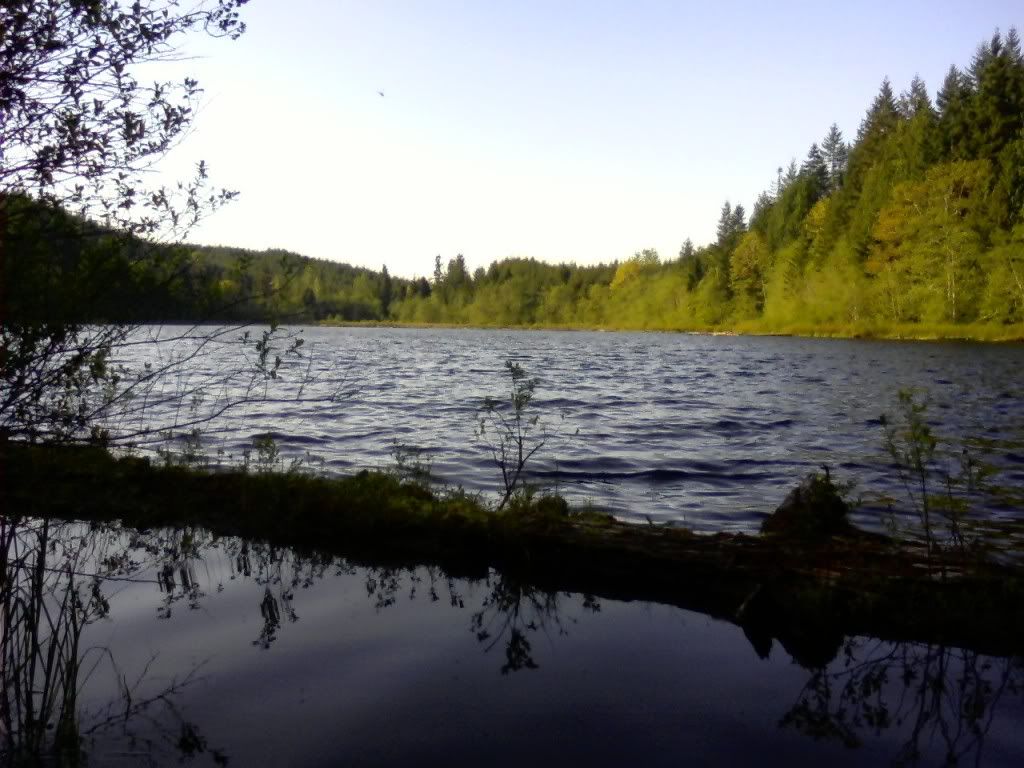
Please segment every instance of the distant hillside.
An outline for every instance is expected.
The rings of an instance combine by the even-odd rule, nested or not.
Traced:
[[[387,273],[275,250],[257,252],[228,247],[160,246],[114,235],[23,198],[0,200],[10,236],[4,246],[5,308],[8,317],[36,315],[110,321],[280,320],[286,322],[384,321],[515,326],[563,326],[633,329],[714,329],[821,334],[884,334],[988,337],[1021,336],[1024,330],[1024,58],[1015,29],[981,44],[966,70],[951,67],[933,101],[919,77],[898,95],[886,78],[850,144],[833,124],[800,163],[790,161],[748,212],[741,205],[723,204],[715,242],[697,248],[687,239],[674,260],[647,249],[620,263],[594,266],[552,265],[529,259],[505,259],[470,274],[462,254],[445,261],[436,255],[431,278],[399,279]]]

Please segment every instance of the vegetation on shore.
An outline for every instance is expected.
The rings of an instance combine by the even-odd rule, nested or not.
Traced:
[[[925,548],[845,527],[809,534],[804,527],[763,535],[696,535],[682,528],[626,524],[599,513],[574,511],[558,496],[516,494],[498,514],[479,499],[461,492],[435,492],[418,481],[391,473],[363,472],[348,478],[324,478],[296,472],[212,471],[174,465],[156,466],[143,458],[116,458],[100,448],[6,444],[0,447],[3,479],[0,501],[9,514],[29,517],[121,522],[134,528],[202,526],[220,535],[234,535],[341,555],[358,562],[402,565],[437,564],[452,574],[480,575],[491,567],[547,589],[667,602],[732,621],[811,653],[816,644],[832,645],[848,634],[942,642],[1002,654],[1020,653],[1024,627],[1024,578],[1019,568],[953,552],[929,556]]]

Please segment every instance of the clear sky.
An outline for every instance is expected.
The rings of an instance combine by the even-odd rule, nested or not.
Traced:
[[[819,142],[834,121],[850,139],[886,74],[898,92],[919,72],[934,94],[950,64],[967,65],[977,44],[998,28],[1024,27],[1024,2],[1017,0],[818,2],[542,1],[253,0],[243,11],[250,30],[238,41],[192,42],[187,68],[207,90],[194,132],[166,163],[168,170],[204,157],[215,181],[240,191],[242,196],[191,233],[190,241],[255,248],[282,247],[311,256],[380,268],[405,276],[431,273],[434,255],[464,254],[471,269],[510,255],[587,263],[625,258],[650,246],[672,259],[687,236],[699,244],[712,239],[721,204],[727,199],[747,206],[775,179],[775,169]]]

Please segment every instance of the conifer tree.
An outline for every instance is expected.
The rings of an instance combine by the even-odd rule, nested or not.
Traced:
[[[899,112],[890,80],[886,76],[881,85],[879,91],[867,113],[858,131],[858,143],[863,143],[886,136],[894,129],[899,117]]]
[[[901,94],[898,105],[899,113],[908,121],[921,113],[935,113],[925,83],[916,73],[908,89]]]
[[[971,66],[970,74],[974,87],[970,113],[970,143],[973,156],[979,158],[992,158],[997,156],[1003,148],[1013,141],[1024,126],[1024,68],[1021,64],[1019,54],[1003,43],[998,31],[987,45],[980,48]],[[1019,49],[1019,41],[1013,46]]]
[[[969,79],[954,66],[951,66],[937,95],[936,104],[939,111],[939,123],[938,130],[940,146],[940,156],[944,159],[961,159],[967,157],[967,151],[969,128],[969,102],[971,91]]]
[[[841,187],[848,160],[848,148],[837,125],[833,123],[822,145],[824,160],[827,173],[828,191],[833,192]]]
[[[755,201],[752,213],[749,220],[749,229],[763,230],[765,217],[776,200],[766,191],[761,193]]]
[[[1004,45],[1007,53],[1014,62],[1020,66],[1024,66],[1024,53],[1022,53],[1021,41],[1016,27],[1011,27],[1007,33]]]
[[[718,245],[723,246],[727,243],[732,232],[733,220],[733,213],[731,203],[727,200],[722,207],[716,233]]]
[[[795,158],[793,158],[788,166],[783,180],[782,189],[784,189],[798,179],[798,170]]]
[[[746,231],[747,226],[744,206],[737,204],[733,210],[732,217],[731,231],[730,234],[734,236]]]
[[[392,299],[393,289],[391,278],[386,265],[383,265],[381,273],[379,297],[381,304],[382,312],[385,317],[387,316],[390,304]]]
[[[782,166],[777,167],[777,173],[771,194],[772,199],[777,199],[780,195],[784,186],[784,179]]]
[[[924,82],[919,76],[915,75],[909,89],[901,94],[899,108],[902,119],[897,129],[896,135],[894,164],[896,165],[898,176],[905,179],[921,177],[930,165],[936,161],[941,143],[941,138],[937,129],[938,117]]]
[[[824,156],[816,143],[813,142],[801,169],[801,174],[807,178],[811,185],[811,196],[816,200],[827,192],[829,187],[829,175]]]
[[[679,251],[679,260],[682,261],[688,260],[693,258],[695,254],[695,248],[691,238],[686,238]]]

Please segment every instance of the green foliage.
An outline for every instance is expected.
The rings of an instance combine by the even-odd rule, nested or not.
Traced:
[[[518,363],[507,359],[505,366],[510,378],[510,393],[507,402],[487,397],[484,402],[477,426],[477,437],[487,444],[494,463],[500,472],[502,487],[502,496],[496,511],[501,511],[524,485],[524,471],[528,463],[545,444],[546,436],[536,434],[540,415],[527,413],[538,382],[537,378],[530,378]]]
[[[890,203],[879,214],[875,229],[875,245],[867,265],[868,272],[879,277],[894,320],[957,321],[973,318],[981,285],[982,230],[985,214],[985,196],[990,184],[990,167],[987,161],[959,162],[932,167],[923,182],[902,184],[893,190]]]
[[[990,466],[978,459],[967,444],[956,445],[937,437],[927,419],[927,401],[918,399],[912,391],[900,390],[895,417],[883,415],[881,421],[884,431],[884,445],[905,488],[907,502],[918,520],[930,556],[938,552],[951,549],[963,554],[978,543],[969,536],[971,503],[978,495],[988,492],[987,482],[994,472]]]
[[[885,80],[850,145],[834,123],[801,163],[792,162],[757,199],[748,223],[743,205],[723,204],[714,243],[699,248],[687,239],[674,262],[649,249],[609,265],[545,264],[532,259],[508,258],[472,272],[463,254],[424,263],[425,275],[413,279],[284,252],[186,246],[162,249],[141,241],[116,242],[94,227],[92,238],[42,238],[31,217],[22,217],[21,236],[11,238],[6,301],[15,309],[45,317],[73,314],[84,321],[267,320],[282,322],[387,322],[489,326],[717,330],[833,334],[1020,336],[1024,319],[1024,239],[1019,234],[1024,216],[1024,66],[1015,30],[984,42],[966,72],[951,67],[933,103],[924,82],[917,76],[899,96]],[[104,285],[103,302],[79,303],[77,286]],[[21,203],[12,198],[5,202],[13,211]]]
[[[392,454],[394,465],[393,474],[403,483],[429,490],[433,484],[432,468],[429,459],[425,458],[424,450],[416,446],[396,443],[393,445]]]

